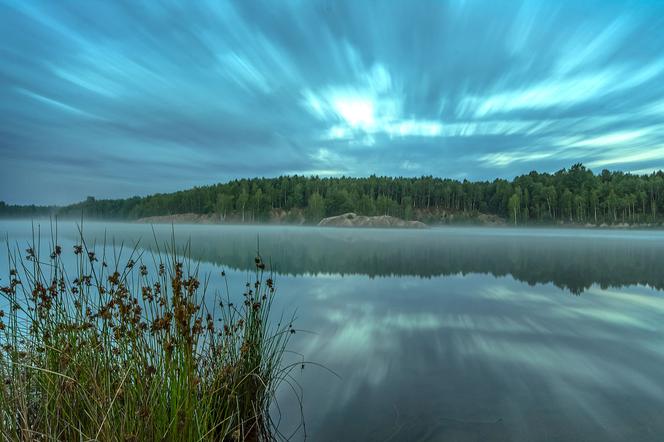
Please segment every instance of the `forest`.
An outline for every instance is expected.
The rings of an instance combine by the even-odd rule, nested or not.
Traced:
[[[26,217],[49,216],[123,220],[134,220],[146,217],[190,213],[207,215],[220,222],[246,223],[273,222],[314,224],[324,217],[350,212],[362,215],[390,215],[410,220],[414,219],[433,224],[458,222],[473,223],[490,214],[512,224],[639,224],[660,223],[664,218],[664,172],[660,170],[649,175],[640,175],[604,170],[597,175],[580,163],[553,173],[531,172],[511,180],[497,179],[490,181],[462,181],[428,176],[416,177],[329,177],[282,176],[275,178],[242,179],[175,192],[123,199],[96,199],[93,195],[76,204],[58,207],[8,205],[0,201],[0,217]]]

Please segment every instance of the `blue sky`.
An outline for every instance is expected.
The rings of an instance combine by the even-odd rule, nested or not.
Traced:
[[[580,161],[597,172],[604,168],[644,173],[664,167],[664,1],[462,1],[245,1],[229,2],[43,1],[0,1],[0,200],[15,203],[69,203],[89,196],[120,197],[177,190],[236,178],[285,174],[439,176],[474,179],[509,178],[531,170],[554,171]]]

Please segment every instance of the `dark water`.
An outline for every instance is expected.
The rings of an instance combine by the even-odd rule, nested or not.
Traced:
[[[257,248],[276,270],[280,310],[297,310],[297,328],[309,331],[295,334],[292,349],[336,372],[341,379],[312,364],[293,376],[302,389],[307,438],[314,441],[421,440],[442,441],[664,441],[664,291],[664,232],[530,229],[433,229],[421,231],[209,226],[174,226],[177,239],[190,241],[192,256],[203,261],[202,270],[211,272],[213,287],[221,266],[230,274],[230,284],[240,293]],[[104,232],[118,242],[153,244],[153,231],[147,225],[87,223],[85,235],[100,242]],[[290,434],[300,424],[300,407],[286,384],[278,396],[283,433]],[[0,233],[23,245],[30,234],[29,222],[1,222]],[[155,233],[160,242],[171,236],[171,226],[156,226]],[[60,224],[62,242],[72,241],[72,226]],[[6,257],[0,253],[0,266],[6,274]],[[300,428],[293,438],[301,441],[305,432]]]

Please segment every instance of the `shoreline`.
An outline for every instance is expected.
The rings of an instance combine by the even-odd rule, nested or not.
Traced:
[[[244,222],[234,219],[225,221],[209,214],[189,214],[164,215],[141,218],[133,220],[108,220],[140,224],[178,224],[211,225],[254,226],[283,226],[357,228],[406,229],[412,230],[414,228],[394,225],[350,226],[340,226],[320,223],[326,219],[339,217],[344,215],[326,218],[316,223],[294,222],[289,222],[276,219],[265,222]],[[633,224],[625,223],[609,224],[603,223],[599,224],[585,223],[520,223],[516,225],[510,223],[484,222],[480,219],[477,223],[470,219],[466,222],[427,223],[424,228],[457,227],[468,227],[519,228],[548,228],[602,230],[664,230],[664,223],[643,223]],[[411,220],[418,222],[420,220]]]
[[[421,230],[396,226],[346,226],[342,227],[325,225],[320,227],[318,223],[292,222],[277,220],[273,220],[265,222],[244,222],[234,219],[226,221],[218,219],[209,215],[184,214],[166,215],[133,219],[101,218],[85,218],[83,222],[110,222],[140,224],[212,225],[239,226],[277,226],[300,227],[349,228],[369,228],[407,230]],[[471,228],[476,227],[504,229],[518,228],[539,229],[582,229],[593,230],[664,230],[664,223],[640,223],[636,224],[622,223],[615,224],[567,223],[522,223],[515,225],[511,223],[490,223],[476,222],[472,220],[457,222],[432,223],[426,224],[426,228],[463,227]],[[51,221],[81,221],[81,217],[60,217],[38,216],[36,217],[0,217],[0,221],[34,221],[38,220]]]

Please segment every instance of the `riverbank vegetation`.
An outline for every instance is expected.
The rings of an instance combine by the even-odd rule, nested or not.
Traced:
[[[255,260],[255,274],[235,304],[228,294],[208,293],[209,278],[199,278],[197,266],[188,259],[189,249],[176,250],[173,246],[145,255],[134,249],[123,260],[122,247],[94,249],[82,240],[67,251],[54,240],[41,255],[38,239],[24,253],[10,249],[8,278],[2,278],[0,312],[0,438],[9,441],[63,440],[128,441],[194,441],[273,440],[278,434],[269,412],[276,387],[287,378],[292,367],[282,365],[282,358],[291,335],[295,332],[289,319],[278,322],[269,316],[276,289],[259,255]]]
[[[659,223],[664,220],[664,171],[647,175],[636,175],[604,170],[599,175],[578,164],[552,174],[534,172],[516,177],[511,181],[500,179],[474,182],[437,178],[430,176],[415,178],[370,177],[366,178],[329,178],[294,176],[244,179],[172,193],[112,200],[100,200],[90,197],[80,203],[60,208],[0,205],[0,216],[34,216],[48,214],[94,218],[133,220],[147,217],[187,213],[209,215],[219,221],[243,223],[250,222],[317,223],[324,217],[353,212],[359,215],[390,215],[408,220],[418,220],[430,224],[481,221],[487,217],[499,217],[513,224],[562,223],[589,224],[634,224]]]

